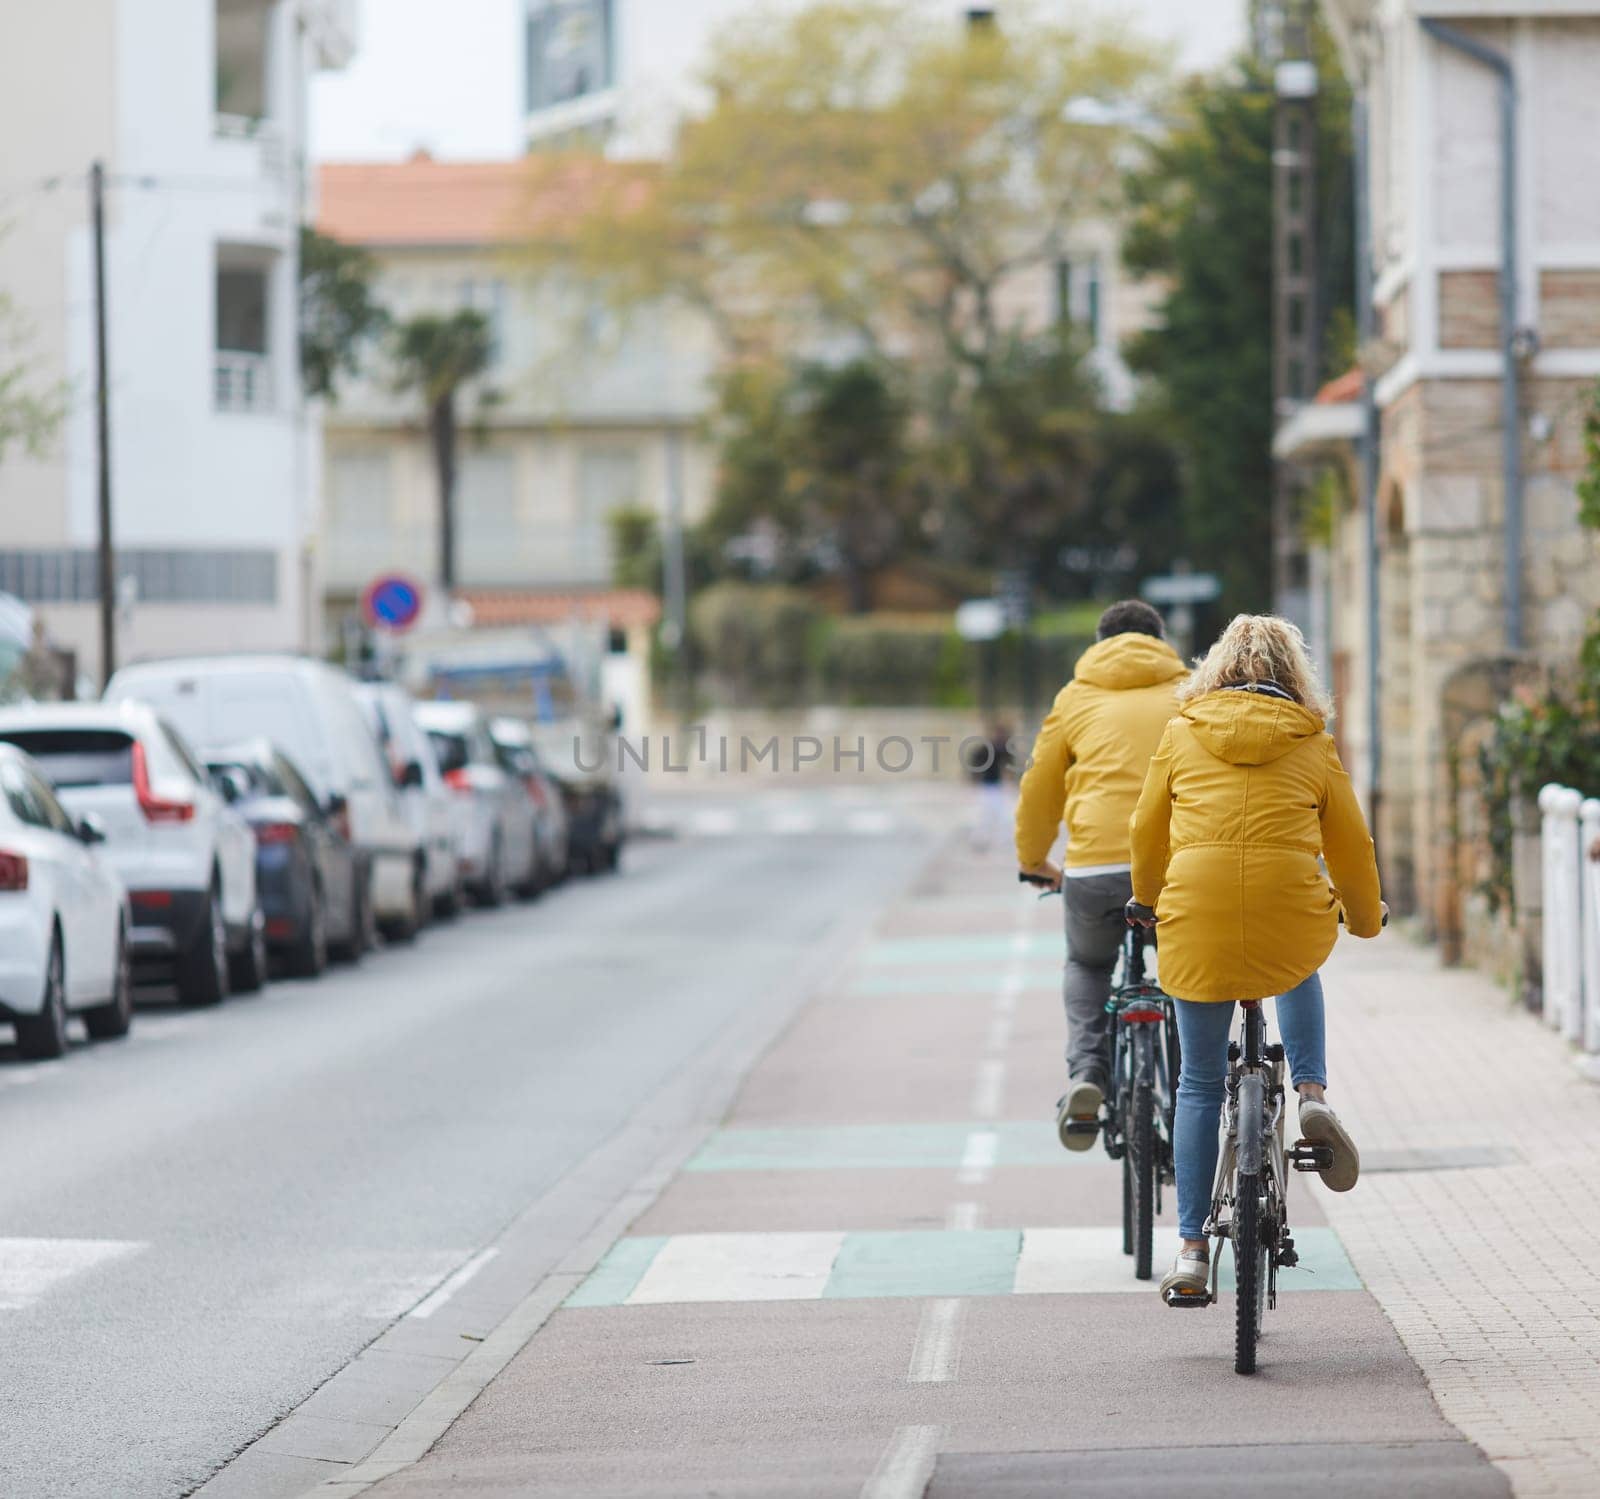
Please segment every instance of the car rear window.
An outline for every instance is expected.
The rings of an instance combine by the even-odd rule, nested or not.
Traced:
[[[440,772],[446,774],[466,766],[469,760],[469,742],[465,735],[429,728],[428,736],[438,756]]]
[[[88,729],[7,730],[0,738],[19,747],[34,757],[54,785],[59,788],[111,785],[129,785],[132,781],[132,737],[123,731]]]

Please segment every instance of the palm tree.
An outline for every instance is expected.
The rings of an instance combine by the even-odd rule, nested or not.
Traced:
[[[439,582],[447,596],[456,585],[455,513],[454,506],[458,437],[457,401],[462,388],[485,371],[493,358],[493,339],[487,318],[477,310],[463,309],[447,315],[422,314],[399,325],[395,331],[396,388],[400,394],[419,393],[423,396],[439,491]]]

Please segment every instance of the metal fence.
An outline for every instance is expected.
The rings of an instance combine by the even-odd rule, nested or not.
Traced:
[[[1539,792],[1543,886],[1543,1015],[1546,1022],[1584,1050],[1583,1070],[1600,1081],[1600,801],[1567,787],[1549,783]]]

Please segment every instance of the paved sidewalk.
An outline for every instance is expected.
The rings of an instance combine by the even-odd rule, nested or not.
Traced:
[[[1325,1208],[1361,1275],[1423,1371],[1445,1416],[1509,1475],[1519,1496],[1593,1496],[1600,1486],[1600,1090],[1577,1075],[1568,1046],[1479,973],[1440,969],[1433,953],[1389,936],[1373,944],[1343,943],[1330,980],[1330,1035],[1335,1099],[1363,1142],[1367,1164],[1359,1189],[1343,1198],[1324,1193]]]
[[[1357,1271],[1387,1298],[1406,1290],[1423,1324],[1433,1304],[1405,1267],[1437,1260],[1444,1236],[1406,1217],[1403,1256],[1381,1201],[1510,1169],[1375,1175],[1345,1203],[1311,1183],[1290,1202],[1306,1268],[1286,1275],[1256,1378],[1233,1375],[1231,1303],[1204,1314],[1172,1314],[1120,1253],[1120,1171],[1098,1151],[1069,1157],[1055,1142],[1050,1108],[1061,1087],[1060,905],[1016,890],[999,853],[977,858],[955,839],[750,1074],[730,1115],[433,1450],[371,1490],[381,1496],[548,1493],[585,1499],[664,1495],[912,1496],[1142,1494],[1178,1485],[1193,1499],[1316,1485],[1324,1496],[1505,1495],[1507,1481],[1440,1411],[1422,1375],[1452,1356],[1446,1329],[1435,1355],[1396,1311],[1405,1344]],[[1415,954],[1390,935],[1376,961],[1341,957],[1334,970],[1335,1062],[1403,1040],[1387,991],[1428,982]],[[1390,1095],[1364,1061],[1361,1090],[1334,1091],[1360,1120],[1368,1153],[1492,1144],[1409,1102],[1400,1122],[1375,1106]],[[1536,1053],[1550,1043],[1533,1021],[1511,1017]],[[1168,1197],[1158,1251],[1170,1254],[1173,1205]],[[1475,1098],[1462,1097],[1459,1118],[1482,1120]],[[1349,1229],[1352,1256],[1323,1214]]]

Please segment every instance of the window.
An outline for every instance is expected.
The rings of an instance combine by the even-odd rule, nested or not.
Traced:
[[[329,495],[330,527],[340,540],[357,540],[382,547],[388,545],[386,540],[390,527],[389,477],[390,461],[387,453],[338,453],[329,464]]]
[[[270,263],[257,252],[220,247],[215,279],[215,397],[217,408],[224,411],[261,411],[273,406],[272,373],[269,357],[270,299]]]
[[[1297,169],[1291,169],[1286,174],[1287,209],[1290,213],[1297,214],[1302,211],[1303,189],[1303,173]]]
[[[1092,345],[1099,345],[1101,334],[1102,306],[1102,282],[1099,256],[1090,255],[1078,260],[1059,260],[1056,267],[1056,308],[1058,322],[1080,324],[1085,330]]]
[[[462,565],[472,576],[488,581],[506,581],[515,568],[519,542],[514,456],[508,453],[469,450],[461,456],[456,497],[458,541]]]
[[[32,771],[26,773],[26,780],[33,790],[34,799],[43,815],[46,826],[62,834],[73,836],[76,832],[76,825],[59,802],[53,789]]]
[[[49,825],[46,815],[38,797],[36,783],[21,764],[0,761],[0,786],[13,813],[19,821],[29,826],[43,828]]]
[[[1287,299],[1287,330],[1290,337],[1298,338],[1303,336],[1305,327],[1304,300],[1301,296],[1295,295]]]
[[[215,0],[215,108],[217,115],[230,120],[257,122],[269,115],[270,53],[272,4],[267,0]]]
[[[129,785],[132,781],[132,738],[121,730],[35,729],[10,731],[2,737],[33,757],[58,788],[109,785]]]
[[[614,0],[531,0],[527,21],[526,42],[526,103],[530,113],[609,89],[615,83]]]
[[[1304,255],[1304,247],[1302,234],[1293,233],[1288,236],[1287,245],[1288,271],[1295,276],[1303,273]]]
[[[130,581],[137,603],[198,603],[267,604],[276,602],[277,554],[269,550],[180,550],[119,548],[117,561],[120,577]],[[98,599],[97,557],[92,549],[0,551],[0,589],[32,603],[93,602]]]
[[[641,499],[640,460],[636,449],[624,447],[585,448],[580,455],[577,529],[573,560],[580,575],[597,580],[609,579],[611,572],[610,518],[616,511],[639,507]]]

